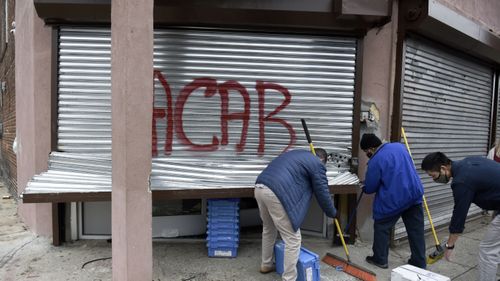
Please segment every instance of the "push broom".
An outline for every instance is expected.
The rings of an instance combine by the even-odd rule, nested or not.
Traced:
[[[443,257],[445,252],[443,247],[441,246],[439,241],[434,227],[433,222],[427,203],[426,199],[424,194],[423,199],[423,204],[425,208],[429,221],[435,242],[435,244],[436,250],[427,257],[427,264],[432,264],[434,263]],[[409,147],[404,128],[402,126],[401,130],[404,141],[413,163],[414,163],[412,155]]]
[[[339,234],[347,260],[330,253],[327,253],[322,259],[323,262],[336,268],[341,267],[344,272],[364,281],[376,281],[376,274],[373,272],[361,266],[355,264],[351,262],[349,252],[347,248],[341,228],[337,218],[334,218],[334,222],[337,230]],[[308,129],[305,120],[301,118],[302,125],[308,142],[310,147],[311,152],[316,155]]]

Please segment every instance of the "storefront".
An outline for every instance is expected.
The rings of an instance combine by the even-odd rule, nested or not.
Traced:
[[[405,127],[418,166],[422,157],[431,150],[449,149],[450,156],[458,158],[473,154],[484,154],[492,142],[497,109],[495,91],[499,55],[495,48],[498,37],[488,34],[476,24],[481,35],[470,34],[448,19],[462,20],[463,16],[452,12],[438,1],[414,1],[395,2],[389,1],[312,1],[256,2],[240,3],[213,1],[156,1],[154,8],[154,93],[151,179],[149,185],[153,194],[155,219],[174,214],[182,222],[190,217],[198,227],[183,233],[177,225],[171,229],[156,228],[154,236],[174,236],[202,232],[205,198],[228,197],[251,198],[254,179],[269,161],[284,150],[307,147],[299,119],[307,119],[315,144],[343,156],[329,166],[329,178],[357,166],[359,133],[374,130],[383,138],[400,141],[400,128]],[[53,99],[55,132],[51,139],[53,144],[48,171],[36,175],[28,184],[22,200],[27,203],[50,202],[94,202],[66,208],[81,217],[81,236],[107,234],[101,228],[107,224],[111,197],[111,74],[110,4],[80,1],[34,1],[38,16],[54,30]],[[452,205],[448,187],[435,185],[422,173],[432,212],[438,224],[446,223]],[[379,109],[371,127],[363,128],[364,116],[372,112],[361,112],[361,99]],[[308,226],[313,232],[325,234],[325,223]],[[371,214],[363,210],[359,215],[368,227]],[[336,194],[345,192],[343,184],[333,184]],[[398,224],[394,238],[402,237],[403,229]],[[168,200],[174,208],[164,208],[163,200]],[[392,6],[397,8],[398,15],[393,16]],[[102,219],[96,228],[91,224]]]

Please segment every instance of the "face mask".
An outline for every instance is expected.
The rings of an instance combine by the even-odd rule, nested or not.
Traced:
[[[446,175],[445,173],[441,173],[441,170],[438,177],[439,178],[433,179],[436,183],[439,183],[444,184],[448,183],[449,179]]]

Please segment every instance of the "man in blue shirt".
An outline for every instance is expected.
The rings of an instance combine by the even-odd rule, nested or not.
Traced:
[[[423,187],[415,168],[411,157],[405,146],[400,143],[383,143],[375,134],[364,134],[359,145],[369,158],[363,191],[368,194],[375,193],[375,198],[373,204],[373,211],[374,227],[373,256],[366,257],[366,261],[381,268],[388,268],[389,240],[392,229],[401,216],[405,225],[408,236],[411,252],[411,256],[408,263],[426,269],[424,227],[424,222],[422,205]]]
[[[296,265],[298,260],[301,244],[301,236],[300,227],[306,215],[310,205],[313,193],[326,215],[332,218],[336,216],[336,211],[329,191],[325,165],[328,156],[324,149],[316,148],[316,156],[305,150],[294,150],[282,154],[272,161],[257,178],[254,191],[263,225],[262,240],[262,260],[260,272],[265,273],[274,271],[273,260],[272,262],[274,246],[278,230],[285,244],[284,255],[284,271],[282,275],[282,281],[295,281],[297,277]]]
[[[451,189],[452,189],[454,200],[454,208],[449,228],[450,233],[446,244],[445,257],[448,261],[458,239],[459,234],[463,232],[466,218],[471,204],[474,203],[480,208],[494,211],[492,220],[479,246],[479,280],[484,281],[495,281],[498,265],[500,262],[500,216],[497,215],[500,208],[500,165],[494,161],[481,157],[474,156],[465,158],[459,161],[452,161],[444,154],[440,152],[434,152],[426,156],[422,162],[422,169],[438,183],[447,184],[452,177]]]

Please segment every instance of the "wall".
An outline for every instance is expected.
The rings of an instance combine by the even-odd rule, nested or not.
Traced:
[[[500,1],[496,0],[440,0],[439,2],[454,10],[468,18],[474,21],[479,23],[500,37]],[[436,1],[434,0],[428,0],[431,1]]]
[[[14,22],[15,10],[15,0],[4,0],[0,2],[1,17],[0,30],[2,34],[0,37],[0,83],[5,82],[5,90],[0,97],[0,121],[3,125],[3,131],[0,140],[0,174],[7,186],[11,195],[17,197],[17,182],[16,157],[12,146],[15,136],[16,129],[15,106],[15,66],[14,62],[15,54],[15,48],[14,35],[11,31],[5,36],[5,29],[10,31],[12,27],[11,23]],[[8,6],[7,9],[7,24],[4,19],[5,15],[3,10],[7,1]]]
[[[51,95],[51,72],[46,70],[51,66],[51,45],[52,35],[51,28],[45,26],[43,22],[36,14],[32,1],[18,1],[15,10],[16,27],[15,40],[16,55],[15,60],[16,111],[18,151],[17,156],[17,172],[18,194],[22,193],[27,183],[33,176],[47,169],[47,162],[51,147],[51,113],[50,109]],[[36,233],[40,235],[52,235],[51,220],[52,213],[50,204],[19,204],[19,213],[27,225]]]

